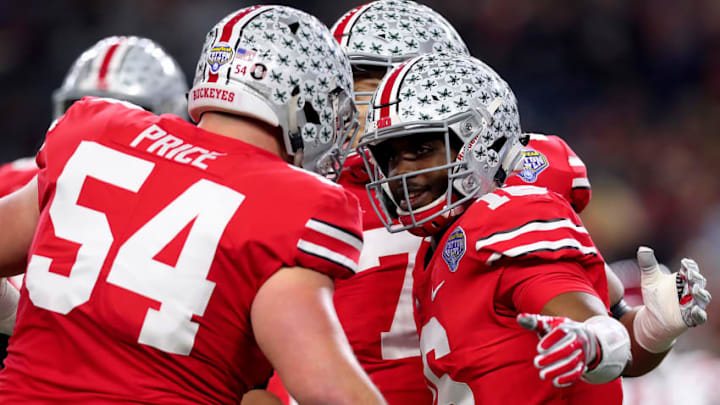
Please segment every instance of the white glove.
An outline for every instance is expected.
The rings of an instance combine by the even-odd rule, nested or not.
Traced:
[[[653,353],[660,353],[668,350],[674,345],[676,338],[686,331],[689,327],[693,327],[703,324],[707,319],[706,308],[711,299],[710,293],[705,289],[706,280],[700,273],[699,268],[695,261],[687,258],[682,260],[679,272],[675,274],[666,274],[661,271],[652,249],[642,246],[637,251],[638,264],[641,270],[641,283],[644,306],[639,310],[634,321],[633,326],[635,337],[638,343],[646,350]]]
[[[577,322],[568,318],[530,314],[519,314],[516,321],[526,329],[537,332],[541,339],[536,348],[538,353],[534,360],[535,367],[539,369],[540,379],[552,379],[553,385],[560,388],[567,387],[580,380],[595,384],[601,384],[611,381],[620,376],[630,358],[630,342],[628,333],[622,324],[610,316],[594,316],[583,322]]]

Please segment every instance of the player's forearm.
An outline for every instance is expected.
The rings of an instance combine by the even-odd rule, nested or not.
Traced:
[[[278,374],[291,395],[301,404],[385,404],[378,391],[355,358],[333,308],[333,283],[329,277],[311,270],[296,267],[281,269],[268,279],[258,291],[252,305],[251,316],[254,334],[259,346]]]
[[[645,374],[657,367],[671,349],[658,353],[649,352],[639,345],[635,338],[633,325],[638,311],[642,307],[638,306],[632,308],[623,314],[619,320],[625,327],[630,335],[632,359],[623,372],[623,376],[628,377],[637,377]]]

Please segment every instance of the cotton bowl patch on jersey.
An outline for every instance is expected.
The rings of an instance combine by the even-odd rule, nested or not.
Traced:
[[[461,227],[457,227],[449,236],[443,249],[442,256],[451,272],[455,272],[457,270],[459,263],[466,251],[466,240],[465,233]]]
[[[534,183],[537,179],[539,174],[549,166],[548,159],[541,153],[537,151],[529,149],[522,150],[523,156],[523,169],[517,175],[527,183]]]
[[[229,62],[232,58],[234,52],[229,43],[219,43],[208,51],[207,58],[207,62],[209,66],[212,73],[217,73],[220,67],[225,64]]]

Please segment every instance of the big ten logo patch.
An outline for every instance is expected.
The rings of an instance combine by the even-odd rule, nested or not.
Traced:
[[[539,174],[549,166],[549,163],[546,157],[538,151],[527,149],[522,150],[523,156],[523,169],[517,174],[521,179],[528,183],[534,183],[537,179]]]
[[[447,264],[450,271],[454,272],[457,270],[459,263],[466,251],[466,239],[464,231],[461,227],[457,227],[449,236],[442,251],[442,257]]]
[[[209,66],[212,73],[217,73],[221,66],[227,63],[232,59],[233,55],[233,50],[228,43],[218,43],[209,50],[207,54],[207,62]]]

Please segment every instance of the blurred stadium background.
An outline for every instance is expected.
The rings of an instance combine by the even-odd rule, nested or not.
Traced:
[[[460,32],[473,54],[489,63],[510,83],[518,97],[524,131],[561,135],[587,163],[594,198],[582,217],[608,262],[632,258],[638,244],[653,246],[659,259],[675,270],[682,256],[695,257],[709,281],[709,290],[716,295],[707,325],[683,337],[678,349],[707,351],[701,359],[720,355],[720,135],[720,2],[716,0],[573,0],[434,0],[422,2],[442,13]],[[0,163],[36,153],[51,118],[51,92],[59,87],[72,62],[82,51],[104,36],[128,34],[145,36],[158,42],[178,60],[190,82],[206,30],[229,12],[253,3],[245,1],[140,0],[110,1],[76,0],[1,0],[0,7],[0,112],[2,131],[0,138]],[[362,2],[345,0],[279,1],[313,13],[330,26],[343,12]],[[720,383],[716,360],[708,385]]]

